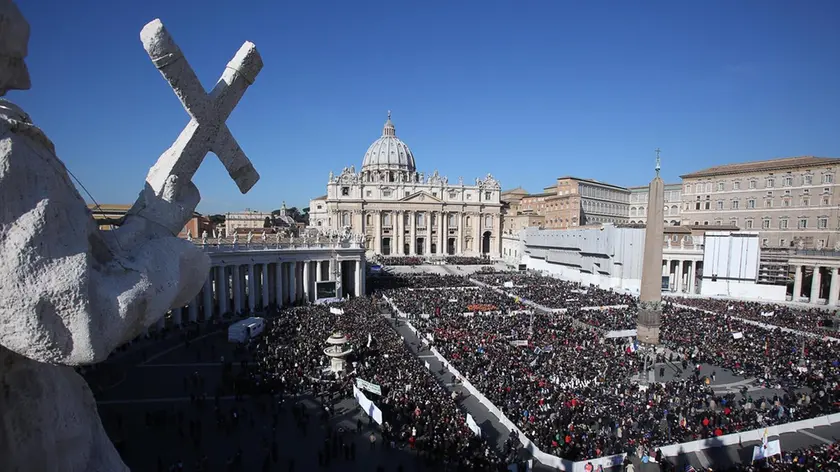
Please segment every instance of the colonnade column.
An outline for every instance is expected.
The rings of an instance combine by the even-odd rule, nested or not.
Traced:
[[[792,301],[797,301],[801,297],[802,285],[803,274],[802,265],[798,264],[795,269],[795,273],[794,282],[793,288]]]
[[[256,297],[255,290],[256,286],[255,281],[255,268],[253,263],[249,263],[247,266],[247,288],[248,306],[252,315],[256,308]]]
[[[415,211],[408,212],[410,220],[410,230],[409,255],[416,255],[416,224],[417,220]]]
[[[172,315],[173,324],[179,327],[182,325],[183,319],[183,309],[176,309],[171,311]],[[165,319],[165,314],[163,318]]]
[[[213,267],[211,267],[205,280],[203,291],[204,320],[204,321],[208,321],[212,319],[214,314],[213,300],[212,283],[213,271]]]
[[[279,261],[275,265],[275,303],[278,308],[282,307],[284,305],[283,288],[283,263]]]
[[[270,302],[270,290],[269,263],[261,263],[261,281],[262,309],[264,309],[269,306]]]
[[[288,280],[289,288],[289,300],[292,305],[297,301],[297,262],[293,261],[289,263],[289,282]]]
[[[230,287],[227,270],[227,266],[220,266],[221,283],[220,287],[221,293],[221,303],[219,311],[219,315],[224,315],[230,311],[230,296],[229,291]]]
[[[481,213],[475,213],[474,216],[475,221],[473,221],[473,230],[474,234],[473,239],[473,251],[476,255],[480,254],[481,250],[481,231],[482,217]]]
[[[682,292],[682,272],[683,268],[682,267],[683,261],[677,259],[675,270],[675,277],[674,292]]]
[[[392,226],[391,249],[391,255],[401,255],[402,253],[400,244],[399,239],[400,234],[400,230],[401,210],[394,210],[392,213]]]
[[[223,281],[223,277],[225,273],[225,266],[216,266],[215,269],[216,272],[215,277],[215,307],[220,317],[226,312],[226,305],[223,301],[226,295]]]
[[[242,312],[242,296],[241,285],[240,266],[237,264],[232,266],[232,293],[234,305],[234,311],[236,315]]]
[[[303,292],[303,296],[307,302],[309,300],[310,288],[309,289],[310,267],[310,261],[305,261],[301,264],[303,264],[303,273],[302,280]]]
[[[833,306],[838,304],[838,299],[840,299],[840,268],[835,267],[831,268],[831,272],[830,285],[828,299],[828,305]]]
[[[199,295],[197,294],[190,303],[188,310],[188,320],[191,322],[196,322],[198,317],[198,313]]]
[[[688,277],[687,285],[688,293],[693,294],[695,292],[694,288],[696,276],[696,261],[692,260],[688,262],[689,266]]]
[[[814,304],[818,303],[821,281],[821,277],[820,266],[815,266],[813,269],[813,273],[811,286],[810,297],[810,303]]]

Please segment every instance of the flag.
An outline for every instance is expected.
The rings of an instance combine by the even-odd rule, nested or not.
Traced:
[[[371,348],[370,347],[372,341],[372,337],[370,333],[368,335],[367,348]]]
[[[638,349],[638,342],[637,340],[632,342],[630,346],[630,352],[636,352]]]
[[[768,439],[768,435],[769,431],[768,428],[765,428],[762,439],[762,449],[767,449]]]

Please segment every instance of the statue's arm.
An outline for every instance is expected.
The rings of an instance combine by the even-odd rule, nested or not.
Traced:
[[[114,348],[140,334],[173,306],[180,306],[195,295],[206,277],[209,261],[192,243],[174,237],[146,218],[137,216],[127,218],[125,226],[116,232],[100,231],[61,163],[54,154],[21,136],[7,134],[0,141],[0,278],[0,345],[35,360],[73,365],[104,361]]]

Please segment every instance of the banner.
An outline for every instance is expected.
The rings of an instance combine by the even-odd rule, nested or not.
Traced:
[[[604,336],[606,338],[633,337],[637,336],[637,329],[629,329],[627,330],[615,330],[607,332]]]
[[[372,340],[372,336],[370,332],[368,335],[367,348],[371,348],[370,347]]]
[[[418,316],[422,319],[428,319],[430,318],[430,314],[421,314]]]
[[[382,395],[380,386],[366,381],[357,377],[356,381],[356,385],[360,390],[364,390],[381,396]]]
[[[429,370],[431,369],[430,366],[430,364],[427,360],[424,364],[427,369]]]
[[[742,339],[743,337],[743,333],[741,332],[732,332],[732,335],[733,339]]]
[[[761,312],[761,316],[764,317],[770,317],[774,316],[774,311],[770,311],[768,312]]]
[[[503,283],[504,288],[513,288],[514,286],[513,282],[511,281],[507,281]]]
[[[753,462],[775,455],[781,455],[781,449],[780,442],[777,438],[777,440],[767,441],[764,446],[758,445],[754,447],[752,459]]]
[[[497,305],[487,304],[472,304],[467,306],[467,310],[471,312],[479,311],[483,312],[494,311],[498,309]]]
[[[522,347],[524,346],[527,347],[529,343],[529,341],[525,340],[513,340],[515,341],[510,341],[511,346]]]
[[[330,307],[329,310],[331,314],[339,315],[343,315],[344,314],[344,310],[340,308],[334,307]]]
[[[466,417],[466,421],[469,428],[476,436],[481,436],[481,430],[480,428],[475,421],[471,414],[468,413]]]
[[[383,423],[381,410],[362,393],[359,389],[354,386],[354,396],[362,409],[367,413],[369,417],[373,419],[376,423],[380,425]]]

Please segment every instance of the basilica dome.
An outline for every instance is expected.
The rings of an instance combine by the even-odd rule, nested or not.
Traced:
[[[378,171],[382,170],[412,172],[416,171],[414,156],[408,146],[395,135],[395,128],[390,118],[390,111],[387,120],[383,128],[382,136],[372,143],[365,154],[362,167],[362,171]]]

